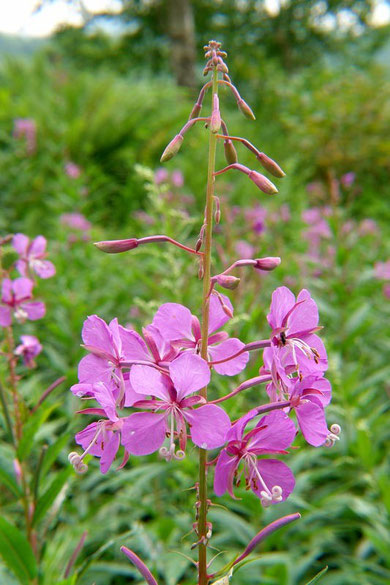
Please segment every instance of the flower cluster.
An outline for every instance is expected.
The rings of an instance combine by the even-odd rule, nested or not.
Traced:
[[[21,324],[28,320],[35,321],[44,317],[46,309],[43,302],[33,300],[33,292],[36,276],[45,279],[52,277],[55,273],[55,268],[51,261],[46,260],[46,239],[40,235],[31,241],[26,235],[19,233],[12,237],[12,247],[19,257],[9,271],[3,271],[1,287],[0,316],[0,327],[6,328],[11,326],[14,321]],[[15,348],[15,356],[21,356],[26,367],[31,368],[35,366],[34,359],[41,351],[42,347],[38,339],[32,335],[22,335],[20,339],[22,343]],[[11,279],[13,269],[16,269],[20,276]]]

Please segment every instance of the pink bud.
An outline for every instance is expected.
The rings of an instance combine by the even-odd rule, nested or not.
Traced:
[[[241,98],[237,101],[237,105],[238,107],[244,115],[246,117],[249,119],[254,120],[256,119],[254,114],[253,112],[247,103]]]
[[[221,274],[214,277],[216,282],[222,287],[229,290],[233,290],[237,288],[240,282],[240,279],[236,277],[229,275],[225,275]]]
[[[231,140],[227,140],[225,141],[224,142],[224,150],[225,158],[228,164],[232,164],[237,163],[238,159],[237,153],[232,141]]]
[[[251,171],[248,176],[256,185],[261,190],[265,193],[269,194],[273,194],[278,193],[276,186],[262,174],[255,171]]]
[[[23,473],[21,465],[18,459],[16,457],[13,461],[14,472],[16,477],[17,482],[20,486],[22,483],[22,481]]]
[[[120,240],[104,241],[100,241],[93,244],[100,250],[106,253],[112,254],[117,253],[121,253],[138,247],[138,240],[134,238],[130,239]]]
[[[202,260],[199,264],[198,273],[198,277],[199,279],[203,279],[204,275],[204,268]]]
[[[275,161],[263,153],[259,153],[257,156],[258,159],[264,168],[277,178],[283,178],[285,175],[285,173]]]
[[[233,313],[229,307],[225,304],[222,304],[222,309],[224,312],[230,319],[233,318]]]
[[[195,103],[189,117],[189,120],[193,119],[198,117],[200,112],[202,108],[202,105],[198,103]]]
[[[165,162],[169,160],[175,156],[180,149],[183,140],[183,136],[181,134],[177,134],[167,146],[164,151],[161,157],[160,162]]]
[[[281,258],[279,257],[265,257],[267,258],[262,258],[256,259],[256,263],[254,266],[255,269],[263,271],[270,271],[274,270],[277,266],[279,266],[281,262]]]
[[[219,107],[219,100],[217,94],[213,94],[213,108],[211,117],[210,122],[210,129],[212,133],[217,133],[219,130],[221,126],[221,119]]]

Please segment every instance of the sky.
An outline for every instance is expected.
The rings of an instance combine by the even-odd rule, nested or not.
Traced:
[[[39,0],[0,0],[0,32],[28,37],[42,37],[50,35],[58,25],[65,23],[80,25],[82,21],[81,13],[74,3],[69,3],[64,0],[55,0],[46,4],[39,12],[34,12]],[[106,10],[113,12],[119,11],[121,4],[120,0],[82,0],[88,11],[97,13]],[[375,9],[373,14],[372,23],[377,26],[390,22],[390,0],[377,0]],[[278,11],[278,7],[283,0],[265,0],[270,13]]]

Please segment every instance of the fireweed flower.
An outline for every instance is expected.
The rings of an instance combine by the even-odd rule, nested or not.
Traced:
[[[30,239],[24,234],[18,233],[13,237],[12,245],[19,255],[21,257],[15,262],[15,267],[22,276],[27,276],[29,270],[34,272],[41,278],[46,279],[55,275],[56,270],[52,262],[44,259],[46,256],[46,239],[42,236],[38,236],[30,242]]]
[[[278,288],[273,292],[270,312],[267,316],[268,323],[272,329],[271,342],[279,351],[280,360],[288,374],[296,370],[300,375],[317,371],[321,372],[327,370],[327,357],[325,348],[320,338],[314,333],[320,329],[318,325],[319,318],[317,306],[307,290],[303,289],[299,294],[296,301],[292,292],[287,287],[283,286]]]
[[[22,356],[24,364],[27,368],[34,368],[35,366],[34,358],[42,351],[42,346],[39,341],[35,336],[29,335],[22,335],[20,338],[22,343],[15,348],[15,355]]]
[[[176,347],[190,350],[194,353],[199,354],[201,342],[201,328],[198,318],[190,313],[188,308],[176,303],[166,303],[159,308],[153,320],[153,324],[159,331],[164,338],[168,340]],[[229,338],[227,332],[216,332],[228,322],[230,318],[223,309],[220,301],[215,295],[211,295],[210,300],[208,351],[210,361],[217,361],[227,359],[240,351],[246,345],[237,338]],[[244,352],[238,356],[221,364],[213,366],[219,374],[232,376],[238,374],[244,369],[249,358],[248,352]],[[231,314],[233,314],[233,307],[229,299],[224,295],[219,295]]]
[[[68,458],[77,472],[82,473],[87,472],[87,466],[83,461],[87,453],[100,458],[100,469],[103,474],[107,472],[111,466],[114,460],[120,445],[121,433],[125,419],[120,419],[117,414],[117,407],[118,395],[120,391],[113,383],[105,384],[101,381],[93,384],[81,384],[75,385],[71,388],[72,392],[78,396],[84,395],[88,398],[94,398],[100,406],[100,408],[88,408],[81,412],[88,414],[95,414],[107,417],[91,424],[75,435],[76,442],[83,447],[84,451],[81,456],[76,452],[70,453]],[[126,386],[124,406],[131,406],[136,398],[135,394],[132,390],[130,384]]]
[[[37,320],[41,318],[45,315],[45,307],[44,303],[31,301],[32,297],[32,291],[34,284],[29,278],[20,277],[12,281],[7,278],[3,279],[1,302],[3,306],[0,305],[0,326],[5,327],[10,326],[12,321],[12,315],[19,322],[23,323],[27,320]]]
[[[186,424],[190,425],[190,435],[194,444],[204,449],[213,449],[222,445],[225,441],[226,434],[230,427],[230,419],[223,409],[215,405],[207,404],[194,409],[195,405],[205,401],[201,396],[190,396],[208,384],[210,380],[210,370],[207,364],[201,357],[185,352],[169,364],[169,377],[147,366],[137,365],[133,366],[130,373],[130,382],[134,391],[140,395],[140,400],[133,405],[136,408],[148,409],[153,412],[138,412],[130,415],[123,424],[122,441],[129,454],[145,455],[158,451],[167,460],[184,458],[187,438]],[[169,439],[169,447],[162,446],[167,435]],[[176,451],[175,439],[177,435],[180,449]],[[153,396],[153,398],[146,400],[141,397]]]
[[[222,496],[227,490],[233,498],[233,482],[240,486],[242,473],[244,473],[246,488],[252,490],[260,499],[261,503],[265,507],[285,500],[294,489],[295,481],[293,474],[287,465],[277,459],[258,459],[258,455],[275,454],[284,454],[295,438],[295,426],[292,420],[283,412],[275,411],[261,418],[255,428],[244,434],[246,426],[257,414],[257,409],[253,409],[234,424],[226,435],[227,445],[221,452],[216,465],[214,483],[214,490],[217,496]],[[244,466],[241,474],[237,474],[240,463]]]

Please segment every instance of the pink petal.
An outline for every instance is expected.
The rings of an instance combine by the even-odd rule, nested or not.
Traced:
[[[170,400],[170,396],[166,379],[162,374],[152,367],[140,365],[136,365],[131,367],[130,376],[130,382],[133,389],[136,393],[146,396],[155,396],[165,401]]]
[[[12,322],[11,311],[9,307],[6,307],[0,306],[0,326],[5,327],[6,327],[10,326]]]
[[[261,418],[255,427],[260,429],[258,433],[254,433],[248,445],[248,450],[253,450],[260,449],[264,452],[272,452],[284,450],[291,445],[295,437],[296,431],[294,423],[284,412],[276,410]],[[261,428],[265,426],[267,428]]]
[[[25,235],[21,233],[18,233],[13,237],[12,244],[13,247],[19,255],[24,256],[27,254],[27,251],[29,243],[29,238]]]
[[[33,269],[37,275],[43,279],[47,279],[55,275],[56,271],[56,269],[53,263],[49,261],[45,260],[38,260],[40,261],[35,261],[33,264]]]
[[[20,305],[23,310],[25,310],[28,316],[28,319],[34,321],[40,319],[44,316],[46,311],[45,304],[41,302],[30,302],[28,303],[24,303]]]
[[[149,413],[134,413],[127,418],[123,424],[122,437],[122,443],[131,454],[138,455],[148,455],[158,450],[162,445],[165,439],[166,433],[166,429],[165,414]]]
[[[246,345],[236,338],[230,338],[216,346],[211,347],[209,346],[208,351],[213,361],[217,361],[228,358],[229,356],[234,355]],[[213,367],[218,374],[232,376],[238,374],[244,369],[249,359],[249,353],[245,352],[240,355],[230,360],[223,363],[214,365]]]
[[[84,323],[82,331],[82,338],[85,345],[95,347],[111,354],[113,353],[113,335],[105,321],[96,315],[88,316]]]
[[[239,419],[233,424],[227,435],[226,440],[228,442],[237,441],[241,442],[245,428],[249,421],[255,417],[258,409],[254,408]]]
[[[295,303],[295,296],[287,287],[283,286],[278,288],[273,292],[272,297],[270,312],[267,316],[268,324],[269,322],[270,327],[274,330],[282,326],[283,318],[294,305]]]
[[[295,409],[295,411],[300,428],[304,437],[308,443],[316,447],[324,444],[328,435],[328,431],[323,407],[318,405],[313,401],[309,400],[306,402],[301,402]]]
[[[116,410],[115,399],[111,390],[102,382],[98,382],[93,385],[93,393],[94,397],[100,405],[104,410],[107,416],[110,420],[114,422],[118,420],[118,415],[117,417]]]
[[[192,332],[192,315],[188,308],[180,304],[174,303],[168,303],[161,305],[154,317],[152,324],[154,326],[159,330],[162,336],[169,340],[189,339],[193,340],[194,338]]]
[[[78,367],[78,377],[80,383],[92,383],[101,381],[107,384],[110,382],[113,368],[109,365],[107,361],[97,356],[91,354],[82,358]]]
[[[140,400],[140,396],[138,392],[137,394],[132,387],[129,378],[127,381],[125,378],[125,401],[124,405],[125,407],[129,407],[133,406],[134,403]]]
[[[311,298],[310,294],[307,290],[303,289],[299,294],[297,298],[297,303],[301,302],[292,312],[288,320],[288,335],[293,337],[296,332],[311,330],[318,326],[319,317],[318,313],[318,309],[315,301]]]
[[[216,295],[211,295],[210,300],[209,327],[209,335],[215,331],[220,328],[231,319],[223,310],[221,302]],[[221,294],[223,302],[230,310],[233,314],[233,307],[231,302],[229,298],[225,295]]]
[[[207,404],[195,410],[187,411],[183,411],[183,415],[190,425],[190,432],[193,443],[201,448],[210,450],[219,447],[225,443],[227,433],[231,427],[231,423],[229,417],[224,410],[216,405]]]
[[[139,334],[135,331],[127,329],[119,325],[119,332],[121,340],[122,346],[122,350],[123,356],[126,361],[136,361],[140,360],[145,361],[152,361],[147,346],[145,342]]]
[[[23,259],[20,259],[15,262],[15,267],[21,276],[26,276],[27,272],[28,263],[27,261]]]
[[[113,350],[115,357],[120,358],[122,353],[122,343],[119,329],[118,320],[119,319],[115,318],[110,321],[108,327],[112,335],[113,341]]]
[[[116,432],[117,433],[107,433],[107,437],[104,443],[104,447],[102,449],[102,453],[100,461],[100,469],[102,474],[105,474],[110,468],[114,460],[120,445],[120,433]]]
[[[169,373],[177,393],[177,401],[180,402],[184,397],[205,387],[210,382],[210,370],[207,362],[200,357],[189,352],[184,352],[172,362],[169,367]]]
[[[9,278],[4,278],[2,284],[2,302],[7,304],[12,303],[13,298],[12,291],[12,282]]]
[[[33,281],[28,278],[23,277],[19,277],[12,282],[12,288],[15,296],[15,300],[18,302],[32,297],[32,292],[34,284]]]
[[[46,249],[47,242],[45,238],[41,235],[38,235],[32,242],[30,247],[28,251],[28,256],[41,257],[44,253]]]
[[[214,483],[214,491],[217,496],[221,496],[228,490],[233,498],[233,494],[232,490],[234,474],[238,464],[238,458],[229,456],[226,451],[226,449],[223,449],[220,454],[215,468]]]
[[[265,483],[271,492],[273,486],[279,485],[282,489],[282,501],[286,500],[293,490],[295,486],[295,479],[293,474],[289,467],[281,461],[270,459],[262,459],[257,462],[257,467]],[[258,481],[258,490],[253,490],[259,498],[261,497],[260,492],[264,489]]]
[[[93,385],[89,383],[78,383],[80,384],[76,384],[72,385],[70,389],[73,394],[78,397],[89,396],[93,397]]]

